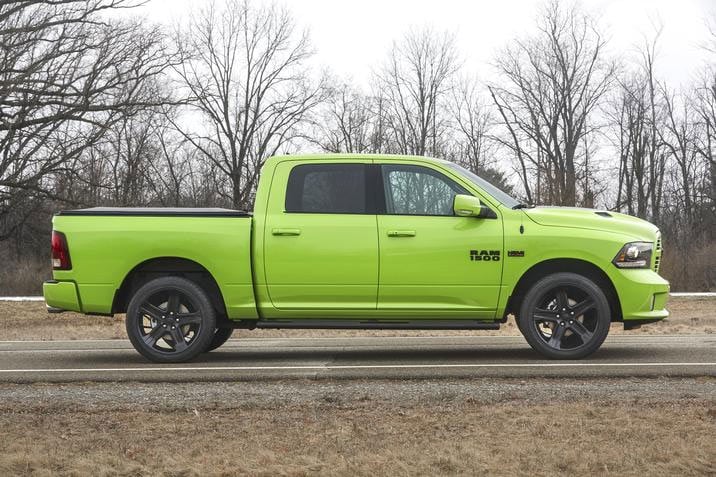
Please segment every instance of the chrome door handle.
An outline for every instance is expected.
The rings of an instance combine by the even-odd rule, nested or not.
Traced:
[[[274,228],[271,233],[275,236],[296,236],[300,235],[301,231],[298,229],[290,229],[278,228]]]
[[[390,237],[412,237],[416,236],[416,232],[413,230],[391,230],[386,233]]]

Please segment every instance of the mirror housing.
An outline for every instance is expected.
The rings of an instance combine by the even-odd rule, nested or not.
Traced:
[[[462,217],[491,218],[497,218],[495,212],[485,205],[484,206],[477,197],[461,194],[457,194],[454,198],[453,208],[455,215]]]
[[[455,215],[463,217],[479,217],[482,211],[482,205],[479,199],[473,196],[459,194],[454,196],[454,202],[453,207]]]

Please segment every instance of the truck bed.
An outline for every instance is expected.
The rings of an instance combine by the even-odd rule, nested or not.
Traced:
[[[231,319],[256,319],[257,315],[252,278],[251,243],[252,215],[245,211],[216,208],[121,208],[98,207],[85,209],[60,211],[53,219],[53,230],[63,233],[69,246],[72,268],[68,270],[54,270],[54,283],[46,284],[45,289],[56,302],[59,308],[87,313],[110,314],[117,311],[115,305],[120,293],[139,271],[156,273],[164,267],[175,269],[177,261],[182,261],[181,269],[186,269],[189,262],[196,269],[206,271],[215,281],[225,301],[227,316]]]

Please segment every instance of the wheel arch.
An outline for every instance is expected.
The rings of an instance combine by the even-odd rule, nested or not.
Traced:
[[[217,322],[227,320],[226,307],[222,292],[213,276],[206,267],[193,260],[181,257],[167,256],[148,259],[138,264],[127,273],[119,287],[115,292],[112,305],[112,313],[125,313],[132,297],[139,288],[152,279],[163,276],[181,276],[195,283],[206,292],[217,314]]]
[[[534,265],[524,272],[513,289],[506,306],[503,320],[510,314],[517,315],[523,300],[531,285],[536,281],[550,274],[562,272],[571,272],[587,277],[596,283],[604,291],[610,306],[612,322],[622,321],[622,314],[621,305],[614,284],[607,274],[598,266],[585,260],[570,258],[547,259]]]

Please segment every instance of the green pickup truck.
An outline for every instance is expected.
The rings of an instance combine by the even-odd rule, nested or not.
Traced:
[[[253,213],[224,209],[144,208],[94,208],[59,212],[54,216],[52,242],[53,279],[44,283],[44,295],[50,312],[69,310],[98,315],[125,313],[128,336],[139,353],[156,362],[183,362],[221,346],[236,328],[407,329],[498,329],[512,314],[528,343],[546,358],[575,359],[590,355],[604,342],[612,322],[622,322],[626,330],[666,318],[669,283],[658,275],[662,241],[657,227],[645,221],[618,213],[579,208],[527,207],[466,169],[447,161],[409,156],[336,154],[272,157],[263,165]]]

